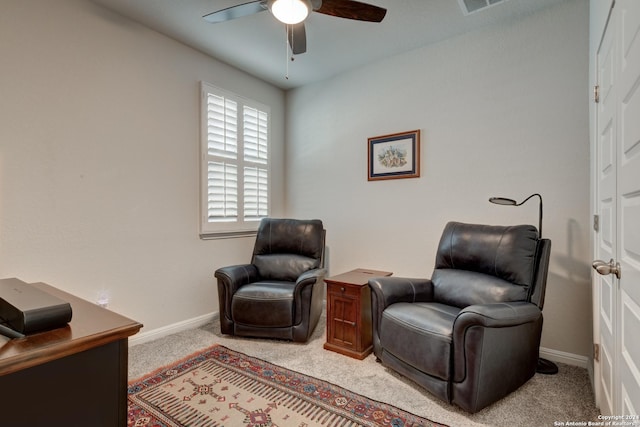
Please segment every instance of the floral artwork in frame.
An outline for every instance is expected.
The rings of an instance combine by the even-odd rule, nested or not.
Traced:
[[[420,130],[415,130],[411,131],[375,137],[368,139],[368,181],[379,180],[409,178],[415,178],[420,176]]]

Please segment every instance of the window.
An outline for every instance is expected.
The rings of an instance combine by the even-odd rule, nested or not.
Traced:
[[[503,3],[508,0],[458,0],[464,14],[467,15],[478,12],[487,8],[493,6]]]
[[[201,188],[201,238],[215,238],[239,236],[250,234],[256,230],[261,218],[268,216],[270,211],[269,192],[269,108],[255,102],[202,82]]]

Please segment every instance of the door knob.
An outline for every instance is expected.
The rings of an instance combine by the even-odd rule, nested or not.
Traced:
[[[604,261],[600,260],[596,260],[592,263],[592,267],[601,275],[607,275],[614,274],[620,280],[621,274],[620,264],[611,259],[608,263]]]

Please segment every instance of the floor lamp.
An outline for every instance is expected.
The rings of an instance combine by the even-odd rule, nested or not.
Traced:
[[[534,193],[519,203],[512,199],[500,197],[492,197],[488,200],[494,204],[510,206],[520,206],[532,198],[537,196],[539,199],[539,216],[538,239],[542,239],[543,203],[541,194]],[[549,360],[545,359],[539,357],[536,371],[539,373],[551,375],[558,373],[558,368],[556,364]]]

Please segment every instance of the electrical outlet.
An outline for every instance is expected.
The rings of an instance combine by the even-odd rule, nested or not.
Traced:
[[[109,292],[104,290],[98,292],[98,294],[96,302],[97,305],[104,308],[107,308],[109,303]]]

